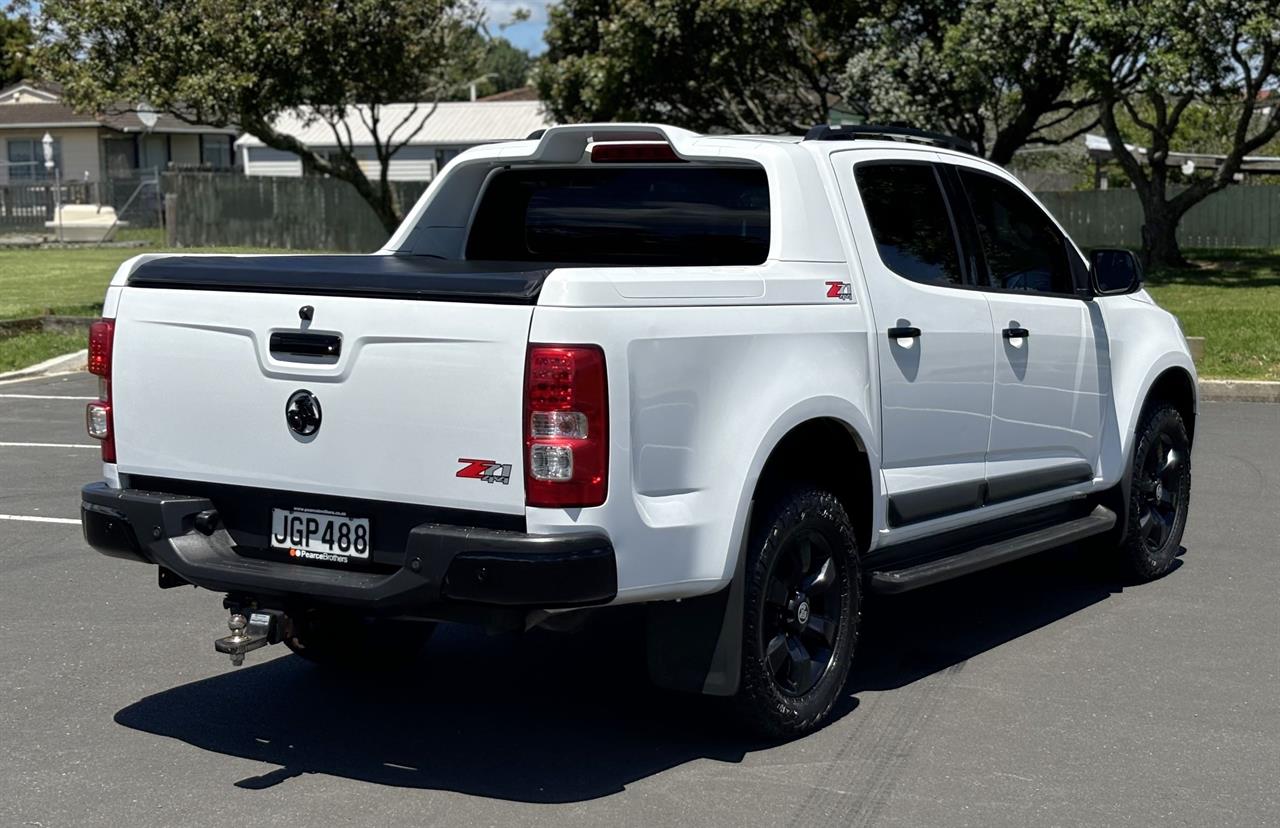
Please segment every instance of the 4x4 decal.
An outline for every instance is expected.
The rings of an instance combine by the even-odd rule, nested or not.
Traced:
[[[456,477],[481,480],[490,483],[509,484],[512,464],[501,464],[491,460],[460,458],[457,461],[465,466],[456,473]]]
[[[835,298],[844,301],[852,301],[851,283],[839,281],[827,281],[826,284],[828,289],[826,296],[829,298]]]

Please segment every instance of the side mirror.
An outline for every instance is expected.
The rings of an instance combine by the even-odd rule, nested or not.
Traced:
[[[1116,295],[1132,293],[1140,289],[1143,282],[1143,269],[1137,256],[1131,250],[1102,248],[1090,250],[1090,274],[1094,292],[1098,295]]]

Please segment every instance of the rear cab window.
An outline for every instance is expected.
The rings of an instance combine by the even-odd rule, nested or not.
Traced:
[[[483,192],[466,242],[467,259],[595,265],[669,266],[752,265],[766,261],[770,242],[770,207],[767,176],[762,168],[746,166],[719,167],[685,165],[636,167],[513,168],[494,173]]]
[[[880,259],[887,268],[902,277],[914,282],[943,286],[960,286],[964,283],[959,246],[940,179],[933,164],[905,161],[859,163],[855,168],[855,179]]]

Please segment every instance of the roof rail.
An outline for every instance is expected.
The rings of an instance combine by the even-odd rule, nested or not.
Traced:
[[[892,125],[857,124],[855,125],[817,125],[808,130],[804,137],[804,141],[834,141],[878,139],[884,139],[926,144],[977,155],[977,150],[971,142],[957,137],[905,126]]]

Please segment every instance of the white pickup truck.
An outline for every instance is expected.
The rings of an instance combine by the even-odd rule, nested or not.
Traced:
[[[226,594],[231,633],[215,644],[239,664],[248,650],[279,641],[313,661],[348,665],[413,657],[437,621],[469,621],[504,630],[575,623],[597,608],[644,602],[651,675],[659,685],[731,697],[753,727],[776,735],[808,731],[827,716],[850,670],[864,592],[900,593],[1074,541],[1109,546],[1137,579],[1169,571],[1186,522],[1197,398],[1195,370],[1178,323],[1142,290],[1139,263],[1125,250],[1082,252],[1018,181],[945,136],[887,127],[817,127],[804,138],[702,136],[662,125],[568,125],[463,153],[436,179],[382,251],[372,255],[140,256],[120,266],[91,335],[90,370],[101,376],[101,400],[88,405],[89,433],[102,441],[104,479],[82,489],[84,536],[100,552],[157,565],[161,587],[189,584]]]

